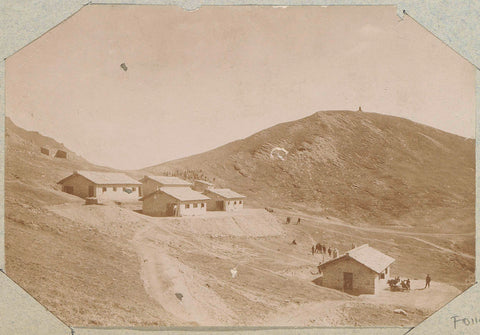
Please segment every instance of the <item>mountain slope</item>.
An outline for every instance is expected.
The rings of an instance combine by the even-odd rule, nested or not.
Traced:
[[[447,220],[458,219],[461,228],[473,229],[475,189],[475,144],[473,139],[467,139],[401,118],[379,114],[345,111],[324,111],[296,121],[280,124],[257,133],[249,137],[201,154],[146,168],[144,172],[160,174],[169,171],[200,170],[218,185],[230,187],[246,195],[258,205],[292,208],[316,214],[336,216],[354,223],[395,224],[431,226],[443,225]],[[273,148],[284,148],[288,154],[275,150],[271,153]],[[277,153],[284,154],[283,161]]]
[[[273,215],[263,210],[247,210],[230,218],[228,213],[216,213],[204,218],[156,218],[141,214],[141,204],[85,206],[83,200],[60,191],[56,182],[75,169],[102,169],[69,152],[69,159],[58,159],[40,154],[41,146],[64,147],[53,140],[34,132],[24,131],[7,120],[6,139],[5,230],[7,274],[60,319],[73,326],[190,326],[194,325],[249,326],[334,326],[415,325],[474,282],[474,257],[473,202],[469,201],[470,177],[466,172],[471,153],[469,141],[400,119],[372,115],[330,112],[268,129],[245,140],[234,142],[211,152],[171,163],[170,169],[193,169],[186,174],[207,175],[217,183],[247,193],[249,204],[277,206]],[[458,184],[446,183],[452,190],[451,199],[465,199],[464,207],[456,204],[419,211],[416,220],[436,215],[449,224],[434,232],[418,232],[413,229],[353,226],[348,218],[359,203],[353,191],[342,194],[335,187],[353,177],[360,188],[369,186],[357,174],[374,178],[380,170],[405,183],[403,168],[418,168],[453,158],[458,160],[437,166],[440,176],[424,181],[426,197],[434,197],[428,187],[442,187],[437,180],[457,166]],[[401,294],[387,290],[374,297],[355,297],[313,284],[318,275],[316,267],[324,256],[310,253],[311,246],[320,240],[344,252],[354,244],[366,243],[396,258],[390,273],[412,279],[412,287],[419,289],[426,272],[433,277],[432,289]],[[400,153],[379,153],[387,163],[380,164],[373,159],[351,158],[352,153],[362,148],[348,136],[358,134],[375,144],[383,135],[386,143],[406,142]],[[425,142],[412,149],[407,131],[420,132],[437,146],[447,146],[448,152],[434,151],[437,161],[427,157],[427,162],[408,161],[411,154],[424,155]],[[285,160],[270,158],[270,147],[283,146],[290,151]],[[374,215],[394,216],[390,210],[371,212],[364,222],[375,224]],[[303,217],[300,225],[285,225],[285,216]],[[471,233],[441,231],[465,226]],[[397,307],[408,312],[407,318],[391,312]],[[325,206],[332,196],[343,197],[342,201]],[[364,121],[366,117],[377,117],[387,124],[384,130],[378,120]],[[405,135],[398,135],[397,122],[404,123]],[[407,161],[387,162],[389,158],[407,157]],[[374,194],[375,199],[387,192],[386,187]],[[129,171],[131,175],[139,176],[147,171]],[[231,268],[238,269],[238,276],[232,279]],[[331,212],[348,219],[333,219]],[[320,186],[324,186],[314,196],[310,194]],[[373,161],[371,168],[356,164],[368,164]],[[371,151],[364,150],[363,155],[373,155]],[[386,146],[386,152],[398,149]],[[398,218],[404,225],[406,216]],[[294,209],[277,209],[282,206]]]
[[[49,206],[70,203],[74,204],[81,209],[86,207],[82,199],[62,192],[56,183],[74,170],[87,169],[111,171],[111,169],[100,167],[90,163],[51,138],[18,127],[6,117],[5,124],[5,237],[6,274],[49,310],[69,325],[136,324],[135,315],[142,315],[143,325],[166,325],[169,321],[169,316],[144,291],[143,284],[138,275],[140,268],[137,254],[126,246],[125,239],[120,239],[102,232],[81,220],[76,221],[61,216],[50,210]],[[41,147],[65,150],[69,154],[67,159],[56,158],[39,153]],[[103,221],[100,217],[96,222],[101,225]]]
[[[113,171],[113,169],[94,165],[56,141],[51,138],[34,131],[28,131],[15,125],[7,116],[5,119],[5,162],[6,166],[5,181],[13,181],[15,180],[42,187],[48,186],[54,188],[58,188],[55,183],[75,170],[87,169],[85,170]],[[64,150],[67,154],[67,158],[58,158],[52,157],[57,150]],[[42,147],[51,149],[50,155],[45,155],[40,152]]]

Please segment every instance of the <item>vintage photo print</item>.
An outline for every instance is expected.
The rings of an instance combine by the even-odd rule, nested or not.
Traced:
[[[12,279],[63,322],[74,327],[246,327],[321,327],[416,326],[475,283],[475,67],[408,16],[398,18],[395,6],[208,6],[192,12],[175,6],[89,5],[6,59],[5,174],[5,272]]]

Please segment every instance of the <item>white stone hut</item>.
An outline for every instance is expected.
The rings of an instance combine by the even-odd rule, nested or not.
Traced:
[[[390,276],[390,266],[395,260],[395,259],[382,253],[366,244],[350,250],[344,254],[336,258],[326,262],[318,266],[319,271],[324,275],[321,281],[323,286],[343,291],[352,294],[374,294],[381,288],[386,286],[386,283]]]
[[[144,196],[148,195],[158,190],[163,187],[177,187],[190,188],[193,184],[189,182],[174,176],[163,176],[145,175],[140,181],[142,184],[142,190]]]
[[[210,188],[211,189],[206,189],[203,193],[211,199],[207,203],[207,210],[212,211],[237,211],[243,209],[245,196],[226,188],[222,189]]]
[[[208,197],[201,193],[195,191],[188,187],[161,187],[160,189],[141,198],[143,202],[143,213],[152,216],[189,216],[204,215],[206,214]]]
[[[58,184],[62,185],[62,191],[83,198],[91,197],[93,198],[97,198],[99,202],[110,200],[117,201],[127,201],[138,200],[141,193],[141,183],[123,173],[102,172],[92,171],[75,171],[74,173],[58,182]]]

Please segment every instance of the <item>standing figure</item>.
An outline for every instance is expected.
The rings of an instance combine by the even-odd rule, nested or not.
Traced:
[[[291,220],[290,216],[289,218],[288,216],[286,219],[286,224],[289,224]]]
[[[298,218],[296,225],[297,223],[297,225],[300,224],[301,220],[301,218]]]
[[[430,278],[429,274],[427,274],[426,279],[426,281],[425,288],[430,287],[431,277]]]
[[[311,251],[313,256],[315,253],[315,246],[312,245]]]
[[[324,244],[322,247],[323,254],[326,254],[326,247]]]
[[[329,257],[331,257],[331,253],[332,251],[330,247],[328,249],[328,253]]]
[[[407,279],[406,283],[407,287],[407,290],[410,290],[410,279]]]

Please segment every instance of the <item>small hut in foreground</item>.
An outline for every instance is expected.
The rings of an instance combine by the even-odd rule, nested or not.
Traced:
[[[319,272],[323,273],[322,286],[340,290],[352,294],[375,294],[379,288],[385,287],[390,275],[390,266],[395,260],[395,259],[382,253],[366,244],[348,251],[344,254],[337,257],[318,266]]]

